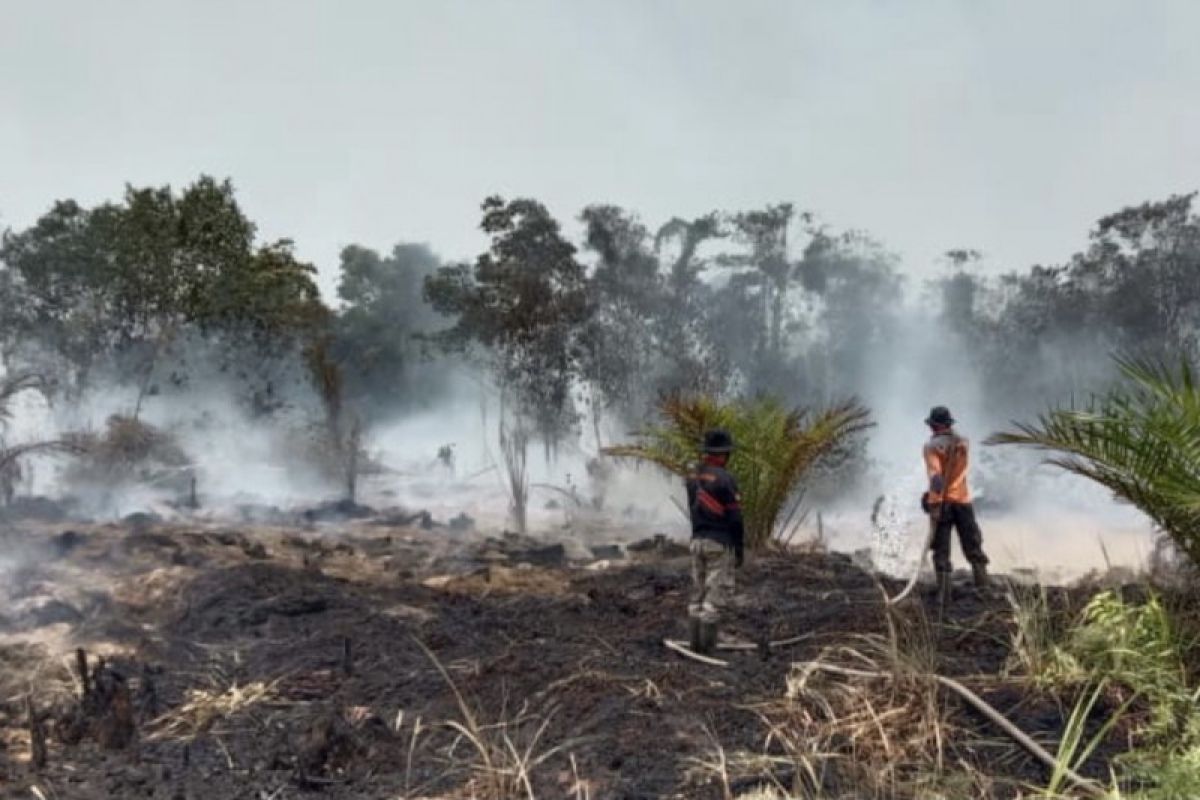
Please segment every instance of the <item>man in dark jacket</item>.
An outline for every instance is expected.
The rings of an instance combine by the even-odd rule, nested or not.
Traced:
[[[696,653],[708,653],[714,649],[717,641],[717,627],[722,609],[728,602],[735,588],[734,571],[742,565],[744,553],[744,526],[736,482],[726,468],[733,446],[732,436],[726,431],[717,429],[705,433],[703,460],[688,477],[686,486],[692,526],[691,556],[693,585],[688,609],[691,646]]]
[[[972,567],[976,586],[984,589],[989,583],[987,568],[989,561],[982,548],[982,533],[975,517],[971,494],[967,481],[970,464],[968,441],[954,430],[955,421],[947,407],[939,406],[932,409],[926,423],[933,434],[922,450],[929,482],[929,490],[922,496],[922,507],[930,514],[933,533],[931,545],[937,577],[937,593],[943,602],[949,597],[951,570],[951,531],[956,528],[963,552]]]

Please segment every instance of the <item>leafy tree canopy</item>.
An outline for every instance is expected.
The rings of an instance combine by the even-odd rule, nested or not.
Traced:
[[[398,398],[410,396],[418,379],[427,389],[434,376],[428,371],[418,372],[418,365],[424,358],[423,337],[444,324],[444,319],[425,302],[423,292],[425,279],[436,273],[442,264],[435,254],[424,244],[397,244],[387,257],[361,246],[346,247],[341,254],[341,275],[337,293],[344,305],[338,316],[331,355],[342,366],[348,397],[378,414],[399,409]]]
[[[442,267],[425,282],[426,296],[436,310],[456,318],[456,324],[438,335],[442,342],[462,349],[472,343],[484,344],[496,358],[496,371],[504,388],[515,399],[518,409],[532,419],[547,441],[554,441],[573,425],[576,415],[571,390],[580,359],[578,337],[589,311],[584,267],[575,259],[576,248],[563,237],[558,223],[541,203],[526,198],[509,201],[492,196],[483,202],[481,229],[491,237],[491,246],[472,264],[460,263]]]
[[[133,355],[141,362],[148,347],[156,352],[183,334],[229,339],[228,355],[275,353],[293,347],[328,319],[313,279],[316,269],[295,259],[289,240],[255,244],[255,227],[238,206],[231,183],[204,176],[177,194],[169,188],[127,188],[123,201],[86,208],[71,200],[59,201],[27,230],[5,232],[0,242],[4,300],[0,316],[0,337],[9,356],[30,356],[30,350],[59,359],[78,390],[94,366],[120,366],[122,357]]]

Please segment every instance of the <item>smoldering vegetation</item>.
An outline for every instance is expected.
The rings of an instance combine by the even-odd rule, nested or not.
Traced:
[[[312,506],[327,502],[375,502],[396,473],[438,470],[501,487],[514,522],[524,515],[529,482],[612,502],[600,450],[655,422],[658,401],[673,395],[704,395],[721,401],[769,394],[789,406],[815,408],[855,397],[871,410],[877,427],[839,447],[808,483],[809,506],[867,508],[875,498],[909,486],[925,408],[945,402],[977,438],[1066,399],[1102,390],[1116,378],[1112,353],[1174,360],[1193,357],[1197,346],[1197,226],[1190,195],[1123,209],[1099,221],[1076,254],[1058,264],[999,273],[975,250],[949,249],[942,264],[911,269],[865,232],[838,229],[788,203],[649,223],[617,205],[592,205],[579,212],[577,242],[536,199],[487,198],[479,224],[492,244],[473,261],[445,263],[426,245],[401,243],[384,255],[356,244],[342,251],[336,299],[318,295],[313,266],[296,260],[289,241],[260,242],[230,183],[203,177],[182,189],[129,187],[122,199],[90,208],[63,199],[26,230],[6,230],[0,250],[0,343],[8,375],[30,381],[11,394],[37,395],[5,420],[4,500],[18,509],[39,497],[99,518],[150,510],[229,512],[240,506]],[[983,504],[1014,510],[1065,492],[1019,454],[980,451],[976,477]],[[12,448],[43,441],[63,442],[69,452],[21,454]],[[662,498],[635,497],[636,502],[668,509]],[[424,420],[417,439],[406,421]]]

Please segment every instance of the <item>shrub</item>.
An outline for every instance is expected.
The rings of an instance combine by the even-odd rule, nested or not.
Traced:
[[[67,471],[67,482],[74,484],[110,487],[131,483],[151,483],[186,490],[191,477],[191,461],[172,435],[132,416],[114,415],[109,417],[103,433],[87,432],[74,434],[66,438],[79,458]]]
[[[659,409],[665,423],[643,430],[636,443],[604,449],[607,455],[650,461],[677,475],[685,475],[694,467],[706,430],[721,427],[730,431],[737,445],[728,467],[738,482],[746,524],[746,547],[760,547],[777,534],[785,535],[799,523],[804,480],[814,465],[846,440],[870,426],[868,410],[851,400],[821,410],[785,408],[778,400],[768,397],[723,404],[708,396],[687,397],[676,395],[661,400]]]

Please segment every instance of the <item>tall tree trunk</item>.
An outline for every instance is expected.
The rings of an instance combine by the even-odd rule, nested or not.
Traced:
[[[779,281],[775,288],[773,303],[771,323],[771,350],[774,356],[779,357],[782,353],[782,326],[784,310],[784,304],[786,289],[786,278]]]
[[[361,423],[356,415],[351,423],[349,432],[346,438],[345,445],[347,449],[346,456],[346,490],[347,500],[351,503],[356,503],[357,497],[357,483],[359,471],[359,459],[361,440]]]

